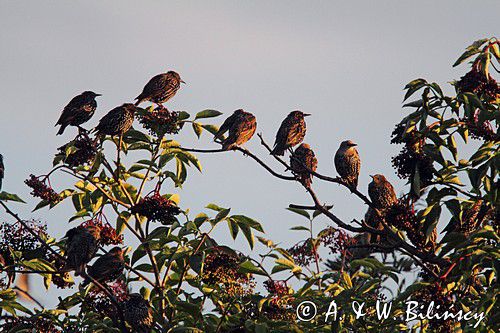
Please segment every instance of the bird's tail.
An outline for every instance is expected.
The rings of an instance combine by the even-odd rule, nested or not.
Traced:
[[[350,177],[346,179],[347,184],[353,188],[356,189],[358,184],[358,178],[356,177]]]
[[[59,130],[56,135],[62,135],[64,133],[65,129],[67,126],[68,125],[61,125],[60,129]]]
[[[285,149],[281,149],[281,147],[277,146],[275,146],[273,150],[272,150],[270,154],[272,155],[279,156],[283,156],[285,151]]]
[[[82,283],[82,286],[85,287],[91,282],[90,279],[87,278],[86,277]]]
[[[235,147],[234,143],[230,142],[227,142],[227,140],[222,143],[222,150],[228,151],[229,150],[233,149],[234,145]]]
[[[137,96],[135,99],[137,100],[134,104],[135,106],[139,106],[139,105],[143,100],[143,99],[142,95]]]

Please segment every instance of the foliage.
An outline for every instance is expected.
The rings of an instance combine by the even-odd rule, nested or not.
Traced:
[[[181,205],[179,194],[167,192],[187,182],[188,171],[203,169],[194,152],[210,153],[219,151],[186,149],[172,137],[191,126],[196,136],[216,133],[217,127],[204,121],[222,114],[217,110],[203,110],[192,117],[185,111],[171,112],[164,107],[139,110],[139,125],[124,134],[123,139],[108,137],[101,143],[83,133],[57,151],[53,168],[46,176],[30,176],[26,184],[31,187],[33,196],[40,198],[35,210],[71,201],[75,211],[68,222],[101,226],[102,246],[125,243],[128,247],[125,274],[103,286],[75,284],[70,274],[64,271],[65,240],[51,239],[41,223],[25,221],[10,209],[10,202],[23,202],[17,195],[0,192],[0,204],[14,221],[2,223],[2,230],[11,230],[0,239],[0,269],[3,273],[0,304],[4,318],[3,332],[126,332],[131,328],[123,321],[122,302],[132,290],[139,291],[153,308],[154,332],[396,332],[405,331],[452,332],[454,327],[465,332],[493,332],[498,330],[498,260],[500,183],[498,173],[500,162],[498,126],[500,122],[500,87],[489,71],[500,61],[500,43],[495,39],[483,39],[472,44],[454,65],[460,64],[472,58],[471,70],[452,84],[456,92],[448,96],[438,84],[419,78],[407,84],[403,107],[411,111],[396,126],[390,142],[405,145],[392,162],[397,174],[408,181],[406,192],[395,205],[384,211],[377,211],[362,192],[351,188],[340,179],[314,173],[315,179],[344,185],[372,209],[363,221],[345,223],[336,216],[332,207],[323,205],[311,187],[306,184],[313,206],[290,205],[289,211],[304,217],[306,224],[291,228],[306,235],[302,241],[287,250],[264,236],[261,222],[210,202],[205,211],[194,214]],[[43,276],[45,288],[70,288],[71,295],[60,299],[56,309],[28,308],[16,296],[14,284],[20,272]],[[486,318],[475,329],[472,322],[435,319],[406,322],[404,301],[411,299],[427,302],[434,301],[442,307],[485,313]],[[265,250],[257,256],[241,253],[212,238],[213,229],[226,227],[233,240],[243,236],[253,250],[256,238]],[[318,315],[312,321],[299,321],[295,310],[302,301],[313,301],[318,307]],[[245,148],[235,147],[237,151],[249,156],[277,177],[296,182],[293,174],[281,175]],[[375,314],[377,301],[393,301],[392,316],[380,321]],[[50,177],[74,178],[73,187],[56,191],[51,187]],[[333,298],[342,310],[343,317],[335,322],[325,316]],[[365,302],[366,317],[358,318],[349,309],[353,301]],[[325,230],[315,230],[314,220],[322,215],[333,223]],[[420,272],[416,281],[407,281],[410,270]],[[120,163],[120,154],[135,162],[129,165]],[[271,149],[260,135],[266,153]],[[370,219],[375,219],[381,227],[374,227]],[[277,163],[288,164],[276,156]]]

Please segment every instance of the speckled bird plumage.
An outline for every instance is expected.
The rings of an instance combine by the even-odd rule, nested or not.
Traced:
[[[361,163],[358,152],[355,148],[356,144],[350,140],[342,142],[340,146],[335,155],[334,160],[335,167],[337,171],[343,180],[350,186],[356,188],[358,184],[358,178],[359,176]]]
[[[113,109],[100,119],[99,123],[95,129],[98,135],[121,135],[130,129],[133,123],[134,119],[134,115],[137,109],[137,107],[130,103],[126,103]]]
[[[86,264],[92,260],[96,253],[98,248],[100,229],[95,226],[88,226],[84,227],[81,226],[70,229],[66,234],[66,266],[66,270],[75,270],[75,275],[79,275],[85,270]]]
[[[290,157],[290,166],[292,171],[303,185],[307,187],[311,186],[312,180],[312,174],[307,170],[310,170],[315,172],[317,168],[317,159],[314,153],[308,144],[302,143],[292,154]]]
[[[114,247],[107,253],[103,255],[96,260],[93,265],[88,267],[87,272],[89,276],[95,279],[99,282],[105,282],[112,281],[119,277],[123,273],[124,265],[124,259],[123,250],[119,247]],[[85,280],[84,285],[89,283],[89,280]]]
[[[97,107],[97,103],[95,98],[101,95],[95,93],[91,91],[86,91],[81,94],[75,97],[67,104],[63,110],[61,115],[55,126],[61,126],[57,134],[58,135],[62,134],[67,126],[79,126],[91,119],[94,114]]]
[[[257,126],[256,119],[254,115],[243,110],[239,108],[239,110],[234,111],[234,113],[226,119],[215,136],[215,139],[219,139],[222,140],[222,149],[226,150],[230,150],[236,146],[240,146],[249,141],[254,134]],[[228,138],[223,139],[223,134],[229,130]]]
[[[371,200],[375,208],[382,209],[388,208],[394,204],[398,201],[395,191],[393,187],[390,183],[383,175],[378,174],[370,177],[374,180],[368,185],[368,192]]]
[[[153,325],[153,321],[152,310],[147,300],[144,299],[140,294],[136,293],[132,293],[127,300],[123,303],[124,315],[125,319],[130,325],[133,329],[133,333],[149,333]]]
[[[271,153],[273,155],[283,156],[285,151],[290,148],[292,148],[302,142],[305,136],[306,132],[306,125],[304,117],[309,115],[299,111],[293,111],[284,119],[277,133],[276,138],[273,149]]]
[[[161,104],[166,102],[176,94],[177,90],[179,90],[181,83],[185,83],[181,79],[179,74],[173,71],[169,71],[169,72],[156,75],[145,85],[141,94],[135,98],[138,101],[134,104],[137,105],[144,101],[150,101],[156,104]]]

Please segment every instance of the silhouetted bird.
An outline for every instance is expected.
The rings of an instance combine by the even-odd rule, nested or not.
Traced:
[[[84,123],[91,119],[96,109],[97,105],[95,98],[102,95],[90,91],[86,91],[81,94],[73,98],[67,105],[63,110],[61,115],[55,126],[61,125],[57,135],[62,135],[66,127],[70,125],[80,127]]]
[[[150,101],[154,103],[159,105],[166,102],[175,95],[177,91],[180,87],[180,83],[186,83],[181,79],[179,74],[173,71],[169,71],[169,72],[156,75],[146,84],[141,94],[135,98],[138,101],[134,104],[137,106],[144,101]]]
[[[396,194],[393,187],[390,183],[382,174],[378,174],[369,176],[373,179],[368,188],[368,192],[371,200],[376,209],[383,209],[388,208],[394,204],[398,201]]]
[[[119,277],[122,273],[124,268],[124,261],[123,250],[119,247],[114,247],[107,253],[98,258],[93,265],[88,267],[87,272],[89,276],[93,278],[99,282],[106,282],[114,280]],[[88,278],[83,282],[84,286],[91,282]]]
[[[136,293],[132,293],[127,300],[123,303],[124,315],[125,320],[129,323],[132,328],[134,333],[150,333],[153,323],[152,310],[147,300],[144,299],[140,294]]]
[[[381,221],[381,218],[375,209],[369,207],[365,215],[364,219],[366,223],[367,224],[371,227],[378,230],[382,230],[384,229],[383,225]],[[380,235],[379,235],[368,233],[367,236],[367,243],[369,244],[380,243],[380,239],[381,239]]]
[[[4,176],[4,169],[5,171],[3,160],[3,156],[4,155],[0,154],[0,191],[2,188],[2,184]]]
[[[234,111],[234,113],[226,119],[216,134],[214,139],[218,139],[222,140],[222,149],[229,150],[236,146],[240,146],[249,141],[254,134],[256,130],[256,119],[254,115],[243,110],[239,108],[239,110]],[[223,139],[223,134],[227,131],[229,131],[228,137],[225,139]]]
[[[334,160],[335,167],[337,171],[343,180],[351,187],[356,188],[358,184],[358,178],[359,176],[361,163],[358,152],[355,147],[358,145],[350,140],[342,142],[340,146],[335,155]]]
[[[75,270],[75,275],[79,275],[85,271],[86,264],[91,261],[97,252],[100,235],[100,228],[96,226],[91,225],[84,227],[81,226],[68,230],[65,237],[67,238],[66,245],[66,263],[65,270]]]
[[[293,111],[286,117],[282,123],[277,133],[276,138],[274,145],[274,148],[270,154],[275,155],[283,156],[285,151],[286,150],[293,147],[302,142],[305,136],[306,132],[306,125],[304,117],[309,116],[311,114],[306,114],[300,111]]]
[[[316,171],[317,167],[317,160],[314,153],[308,144],[303,143],[290,155],[290,165],[292,172],[296,175],[298,179],[304,186],[309,187],[312,182],[312,174],[307,170]]]
[[[116,107],[110,111],[100,119],[99,123],[94,131],[96,131],[98,136],[103,135],[121,135],[130,129],[133,123],[134,119],[134,115],[137,109],[137,107],[130,103],[126,103],[122,105],[117,107]]]

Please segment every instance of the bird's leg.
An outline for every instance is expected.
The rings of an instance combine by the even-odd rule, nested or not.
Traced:
[[[79,125],[77,126],[78,128],[78,133],[79,135],[83,135],[87,136],[88,131]]]
[[[293,152],[293,148],[291,147],[289,147],[288,150],[290,153],[291,155]]]

